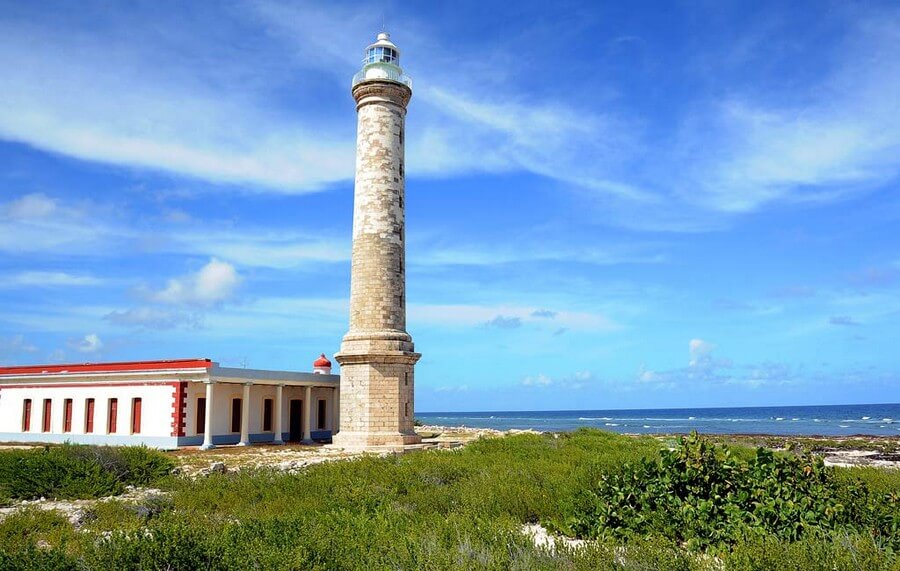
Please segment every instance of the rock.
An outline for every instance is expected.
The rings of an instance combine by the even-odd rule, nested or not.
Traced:
[[[208,473],[213,474],[213,473],[222,474],[226,474],[227,470],[225,463],[220,461],[218,461],[210,464]]]
[[[181,466],[173,468],[170,472],[170,474],[176,476],[183,474],[184,470]]]
[[[97,516],[92,511],[78,510],[69,515],[69,520],[71,524],[77,531],[91,522],[97,519]]]

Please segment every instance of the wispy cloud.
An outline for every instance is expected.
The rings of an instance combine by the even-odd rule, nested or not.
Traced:
[[[202,314],[178,310],[164,309],[149,307],[140,307],[124,310],[112,311],[103,317],[110,322],[119,326],[161,330],[171,329],[182,326],[195,329],[202,326]]]
[[[516,306],[413,304],[408,307],[410,323],[452,326],[483,326],[487,324],[494,327],[517,328],[531,324],[542,326],[548,325],[546,318],[532,316],[541,308]],[[559,327],[581,330],[608,331],[616,330],[621,326],[608,317],[600,313],[558,310],[552,323]]]
[[[90,275],[72,274],[64,272],[40,271],[27,271],[4,275],[0,275],[0,288],[41,287],[77,287],[96,286],[106,283],[101,279]]]
[[[0,337],[0,362],[7,362],[22,358],[24,355],[34,353],[38,351],[38,347],[27,341],[23,335],[19,334],[8,337]]]
[[[567,390],[580,390],[602,381],[590,371],[578,371],[570,375],[556,377],[552,377],[545,374],[530,375],[523,378],[520,384],[525,387],[538,389],[549,388]]]
[[[262,185],[283,192],[306,192],[352,176],[354,146],[351,136],[332,135],[297,116],[267,109],[259,101],[263,81],[270,72],[265,53],[243,50],[230,55],[222,53],[234,49],[215,37],[216,30],[184,13],[100,11],[84,8],[95,16],[90,35],[75,21],[59,22],[56,17],[38,21],[0,20],[0,87],[6,100],[0,111],[0,136],[82,159],[170,171],[216,181]],[[240,34],[233,9],[217,13],[217,26]],[[159,27],[138,25],[141,18],[166,19]],[[279,77],[288,77],[287,69]]]
[[[522,325],[522,319],[518,317],[511,317],[502,315],[498,315],[484,324],[487,327],[502,329],[519,329]]]
[[[830,325],[841,326],[858,326],[862,324],[850,316],[842,315],[844,316],[833,316],[829,318],[828,322]]]
[[[533,317],[551,319],[555,318],[557,316],[557,312],[551,310],[545,309],[539,309],[532,312],[531,315]]]
[[[899,168],[900,124],[897,102],[900,96],[900,40],[895,33],[900,14],[890,10],[860,18],[852,24],[846,37],[835,44],[836,65],[806,88],[806,93],[789,101],[731,88],[729,96],[710,103],[690,119],[683,143],[694,152],[705,148],[704,158],[694,162],[690,176],[692,183],[684,188],[684,197],[705,207],[726,212],[750,212],[773,202],[833,202],[872,188],[896,176]]]

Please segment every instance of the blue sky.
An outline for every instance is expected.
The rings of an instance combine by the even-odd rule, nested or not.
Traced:
[[[347,326],[355,114],[348,83],[384,18],[415,86],[407,122],[408,326],[424,356],[417,368],[418,410],[493,410],[900,402],[900,10],[890,3],[812,2],[539,2],[256,2],[50,3],[0,2],[0,363],[28,363],[210,357],[225,365],[307,370],[319,352],[335,353]]]

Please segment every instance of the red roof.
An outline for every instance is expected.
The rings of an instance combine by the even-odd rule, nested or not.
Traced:
[[[332,365],[331,361],[327,359],[323,352],[318,359],[313,363],[313,368],[323,368],[328,367],[329,369]]]
[[[162,360],[96,363],[37,365],[0,367],[0,375],[47,374],[82,373],[97,372],[117,372],[204,368],[211,368],[213,362],[209,359],[182,359],[178,360]]]

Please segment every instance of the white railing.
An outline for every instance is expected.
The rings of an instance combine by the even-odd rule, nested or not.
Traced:
[[[375,64],[366,67],[354,75],[352,82],[352,88],[358,84],[365,81],[375,80],[390,81],[400,83],[412,89],[412,79],[395,68]]]

